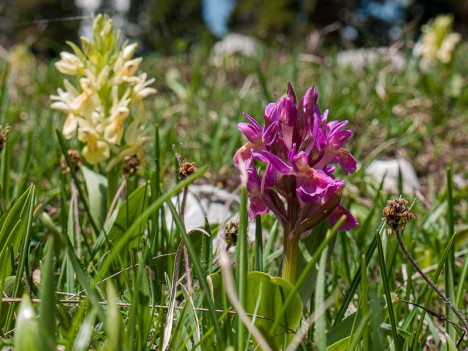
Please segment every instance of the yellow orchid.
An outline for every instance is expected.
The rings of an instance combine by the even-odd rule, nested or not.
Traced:
[[[53,101],[51,107],[66,113],[67,117],[63,127],[63,135],[68,139],[77,136],[79,141],[86,144],[82,150],[83,157],[90,165],[108,161],[106,170],[112,168],[130,154],[142,156],[142,148],[147,139],[143,135],[143,124],[145,120],[144,98],[155,93],[155,89],[150,86],[155,79],[147,79],[147,73],[136,74],[143,58],[132,58],[138,45],[125,43],[120,47],[120,33],[114,30],[112,20],[107,16],[98,15],[93,20],[93,40],[81,37],[81,49],[74,44],[69,43],[74,53],[63,52],[60,56],[61,60],[56,63],[56,67],[61,73],[76,77],[77,85],[73,85],[69,80],[65,79],[63,89],[59,88],[57,94],[50,97]]]
[[[421,28],[423,33],[417,53],[420,55],[420,68],[424,71],[426,71],[437,63],[448,64],[452,61],[454,51],[457,45],[461,40],[461,34],[452,32],[453,15],[440,15]]]

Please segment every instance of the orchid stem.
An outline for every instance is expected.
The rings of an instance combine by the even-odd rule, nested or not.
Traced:
[[[283,264],[282,269],[282,276],[285,280],[294,285],[296,280],[297,260],[297,256],[299,241],[299,237],[291,235],[289,231],[285,228],[284,239]]]

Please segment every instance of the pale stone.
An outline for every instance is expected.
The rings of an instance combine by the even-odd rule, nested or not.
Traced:
[[[420,189],[420,184],[415,171],[411,163],[404,159],[393,159],[391,160],[375,160],[370,163],[365,170],[365,174],[371,176],[380,182],[384,179],[383,186],[383,190],[393,193],[398,193],[399,172],[401,172],[403,187],[403,191],[408,194],[412,194]]]
[[[210,224],[220,224],[220,230],[213,243],[214,250],[219,242],[219,238],[224,230],[224,226],[231,221],[238,221],[239,217],[240,197],[225,190],[211,185],[190,185],[186,200],[184,220],[186,231],[189,232],[197,228],[204,228],[205,224],[205,216]],[[255,236],[255,222],[249,222],[248,231],[248,237],[249,241],[253,241]],[[166,208],[165,219],[168,226],[172,225],[173,222],[170,210]],[[182,193],[177,196],[174,196],[171,200],[178,209],[182,198]]]
[[[215,44],[212,50],[212,55],[215,57],[222,57],[231,56],[235,54],[240,54],[249,57],[253,57],[257,56],[258,52],[258,43],[254,38],[236,33],[232,33],[227,35],[220,41]]]
[[[362,72],[365,67],[371,66],[376,64],[379,62],[389,62],[397,71],[402,71],[406,65],[406,57],[400,52],[386,48],[372,48],[370,49],[357,49],[342,51],[337,54],[337,61],[338,65],[343,67],[350,66],[357,72]]]

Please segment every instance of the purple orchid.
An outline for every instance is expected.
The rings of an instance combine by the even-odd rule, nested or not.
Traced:
[[[265,109],[263,129],[255,119],[244,113],[249,123],[239,123],[238,128],[249,141],[239,149],[234,157],[234,163],[240,169],[246,169],[247,187],[250,198],[249,216],[251,220],[256,214],[263,214],[271,210],[290,235],[294,237],[306,237],[313,228],[328,218],[333,226],[344,214],[345,220],[339,230],[348,230],[358,226],[358,220],[340,204],[342,191],[345,185],[343,180],[335,179],[333,173],[337,168],[331,164],[338,164],[346,175],[356,171],[356,162],[353,156],[342,147],[351,134],[350,130],[343,129],[348,122],[328,121],[328,109],[322,114],[317,104],[318,95],[314,86],[309,89],[297,104],[295,92],[289,82],[286,97],[273,103],[268,104]],[[263,168],[262,176],[257,172]]]

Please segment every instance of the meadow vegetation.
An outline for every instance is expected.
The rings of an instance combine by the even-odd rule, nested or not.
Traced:
[[[107,160],[84,157],[79,168],[70,150],[82,150],[89,139],[64,139],[62,132],[67,115],[51,108],[50,95],[55,95],[64,78],[53,63],[35,58],[24,44],[14,47],[0,59],[0,291],[0,346],[2,350],[254,350],[260,343],[264,349],[317,350],[455,350],[468,348],[463,322],[419,275],[401,251],[395,235],[390,235],[382,218],[386,201],[405,196],[415,217],[409,221],[401,234],[407,251],[465,317],[467,313],[468,237],[468,64],[466,43],[460,43],[451,60],[422,70],[410,40],[399,43],[406,62],[400,70],[384,60],[367,65],[360,71],[336,63],[337,48],[324,48],[320,54],[306,54],[304,47],[286,51],[262,48],[255,59],[236,55],[213,61],[209,48],[199,44],[188,54],[174,56],[146,55],[138,68],[156,81],[150,86],[158,91],[145,97],[146,118],[134,139],[144,137],[137,167],[123,170],[127,155],[111,147],[109,155],[120,155],[110,168],[100,163]],[[330,120],[347,121],[352,133],[345,146],[357,159],[357,171],[348,175],[337,169],[338,177],[346,181],[341,202],[361,223],[356,229],[342,232],[323,221],[299,244],[296,288],[279,280],[284,232],[271,214],[256,217],[255,241],[247,241],[248,197],[232,158],[246,140],[236,127],[246,112],[261,124],[265,106],[284,94],[289,80],[300,98],[313,84],[319,92],[318,106],[330,109]],[[204,228],[187,233],[184,226],[183,194],[192,183],[214,184],[241,196],[240,209],[231,219],[239,224],[237,245],[227,253],[212,250],[214,238],[223,234],[224,223],[206,223]],[[373,160],[397,157],[408,159],[416,169],[422,188],[415,194],[404,194],[401,181],[391,194],[363,170]],[[179,194],[182,203],[175,207],[169,200]],[[190,166],[180,173],[184,158]],[[169,223],[165,212],[173,213]],[[247,319],[255,321],[253,330]]]

